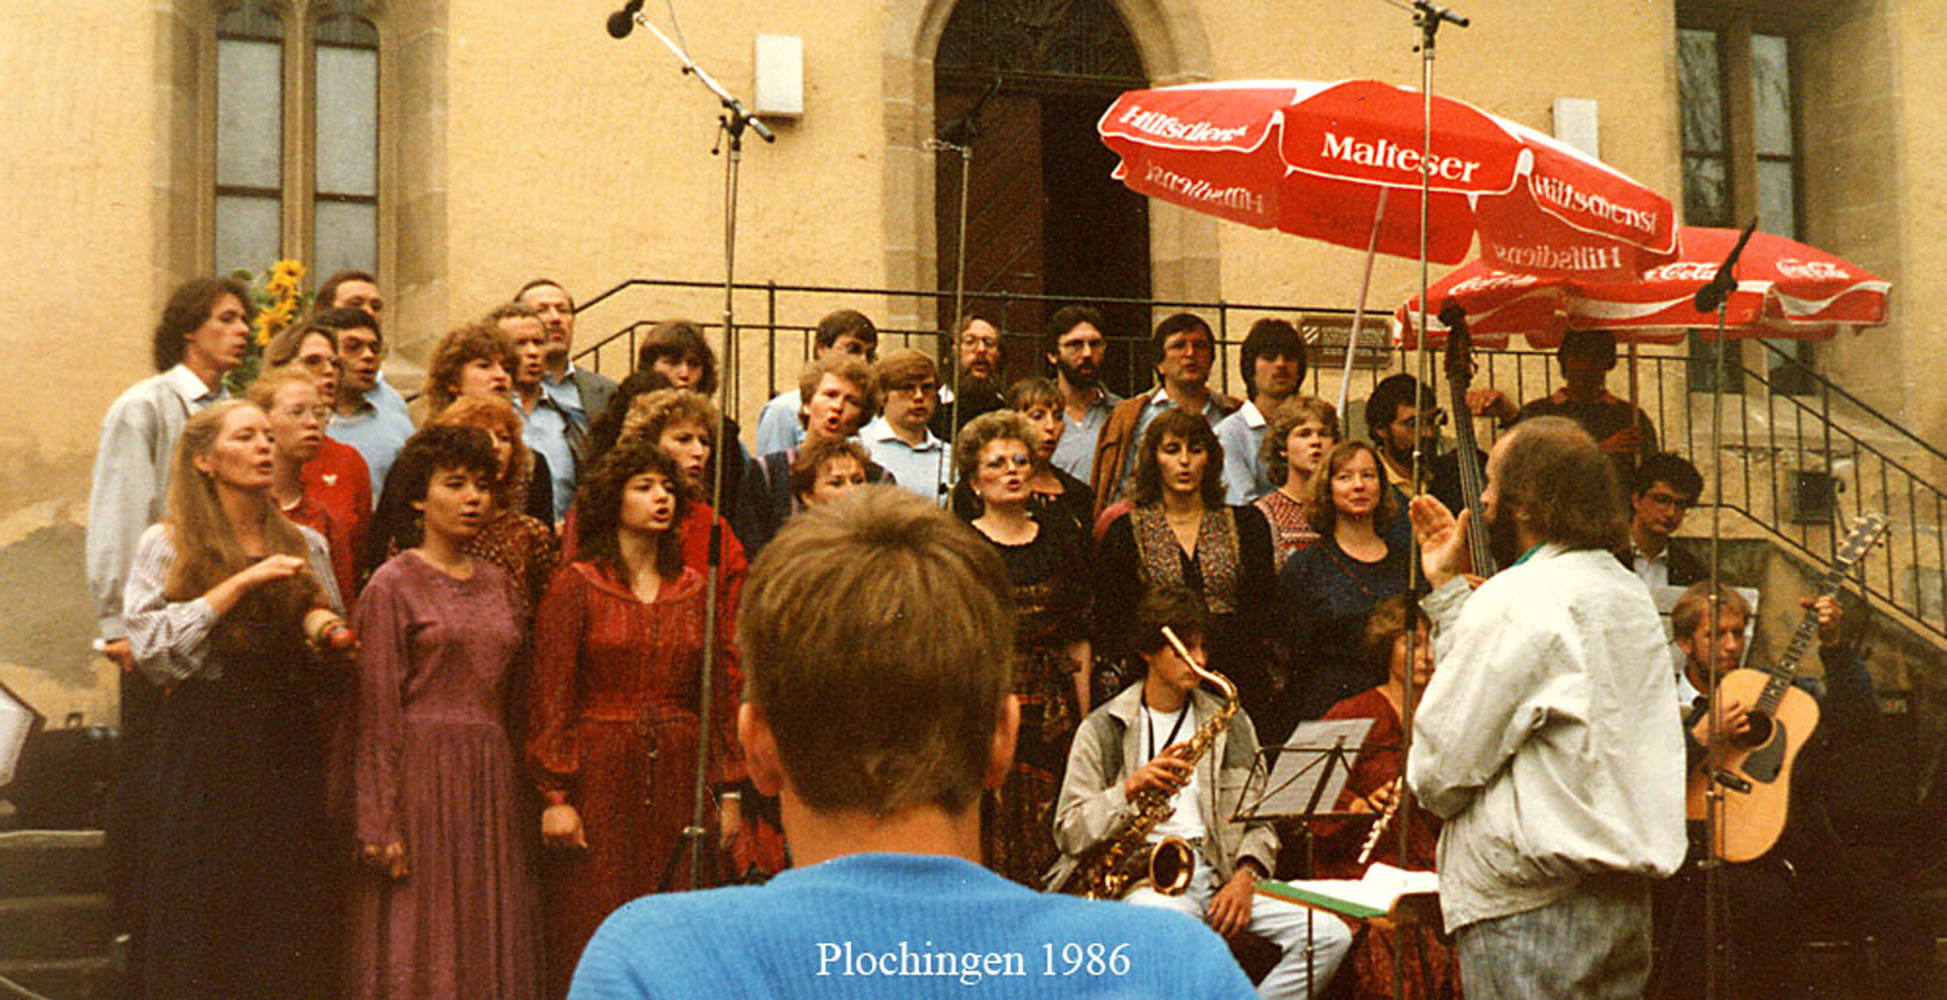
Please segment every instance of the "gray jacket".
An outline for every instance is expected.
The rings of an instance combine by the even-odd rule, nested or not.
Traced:
[[[1050,873],[1050,883],[1061,881],[1076,867],[1080,853],[1126,826],[1136,815],[1123,790],[1123,781],[1145,762],[1141,728],[1142,684],[1138,681],[1089,714],[1074,736],[1054,820],[1054,839],[1065,855]],[[1222,880],[1230,878],[1241,858],[1254,859],[1266,873],[1272,872],[1279,839],[1270,821],[1239,822],[1228,819],[1239,807],[1259,747],[1254,726],[1247,714],[1240,710],[1197,763],[1200,787],[1206,791],[1199,802],[1206,834],[1202,852]],[[1198,726],[1215,715],[1223,703],[1217,696],[1198,689],[1191,698]],[[1214,799],[1207,791],[1217,789]]]

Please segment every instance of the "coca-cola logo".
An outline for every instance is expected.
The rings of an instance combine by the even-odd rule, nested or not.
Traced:
[[[1853,276],[1845,267],[1828,261],[1816,260],[1800,260],[1792,258],[1779,259],[1776,268],[1782,276],[1812,281],[1847,280]]]
[[[1718,264],[1698,262],[1678,262],[1651,269],[1644,274],[1646,279],[1656,281],[1693,281],[1706,282],[1713,279],[1718,268]]]
[[[1523,290],[1540,284],[1540,279],[1530,275],[1497,273],[1489,275],[1471,277],[1456,283],[1450,290],[1453,295],[1464,295],[1499,290]]]

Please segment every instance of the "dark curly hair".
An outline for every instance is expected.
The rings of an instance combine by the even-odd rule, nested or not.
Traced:
[[[674,459],[652,440],[631,440],[616,444],[582,480],[576,494],[576,540],[579,557],[613,571],[619,579],[627,580],[630,576],[617,539],[623,490],[630,479],[645,472],[663,475],[676,499],[671,529],[664,531],[656,541],[655,571],[667,581],[681,573],[683,563],[681,534],[674,528],[687,514],[691,504],[680,469]]]
[[[166,371],[182,361],[187,352],[187,338],[205,323],[214,312],[217,304],[224,295],[234,296],[242,306],[246,323],[254,322],[256,311],[246,285],[233,278],[199,277],[186,281],[171,293],[153,334],[152,361],[156,372]]]
[[[1164,494],[1157,454],[1164,436],[1172,434],[1181,437],[1192,447],[1201,447],[1207,458],[1199,490],[1205,509],[1215,509],[1224,505],[1225,491],[1222,479],[1223,449],[1206,418],[1172,406],[1159,413],[1145,430],[1138,455],[1132,499],[1137,506],[1158,503]]]
[[[477,426],[429,425],[408,439],[390,470],[374,514],[361,571],[361,577],[377,569],[392,553],[415,547],[423,542],[423,525],[412,505],[425,499],[430,483],[438,469],[457,469],[483,475],[492,482],[500,471],[489,432]]]
[[[636,397],[660,390],[673,388],[673,383],[662,373],[646,369],[638,369],[623,379],[619,384],[608,406],[592,424],[589,431],[587,460],[592,466],[614,446],[620,435],[626,418]]]

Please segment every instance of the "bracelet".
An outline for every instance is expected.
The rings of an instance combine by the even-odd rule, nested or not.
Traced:
[[[741,801],[742,795],[741,790],[730,790],[721,792],[717,795],[721,801]]]

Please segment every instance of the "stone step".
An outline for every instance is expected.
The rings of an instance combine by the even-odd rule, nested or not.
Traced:
[[[0,961],[80,959],[104,956],[108,953],[112,922],[112,909],[106,893],[53,895],[0,900]]]
[[[105,957],[75,959],[0,961],[0,977],[52,1000],[110,1000],[120,994],[111,960]],[[0,996],[10,995],[4,986],[0,984]]]
[[[102,831],[46,831],[28,830],[0,833],[0,899],[102,892],[108,889],[107,856]]]

